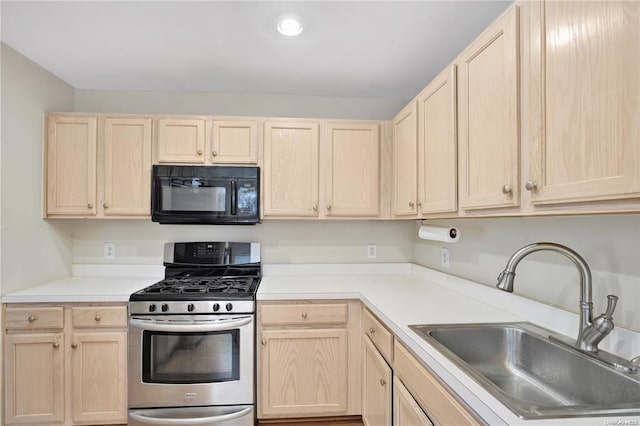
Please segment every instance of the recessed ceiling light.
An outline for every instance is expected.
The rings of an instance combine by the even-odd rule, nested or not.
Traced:
[[[303,30],[303,25],[301,21],[298,17],[290,15],[279,17],[277,25],[277,30],[283,35],[292,37],[300,34]]]

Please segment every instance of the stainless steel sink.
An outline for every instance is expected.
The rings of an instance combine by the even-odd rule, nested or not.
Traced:
[[[499,324],[471,324],[417,325],[409,326],[418,334],[481,384],[485,389],[523,419],[621,415],[640,415],[640,376],[639,372],[629,373],[620,371],[582,353],[559,344],[548,338],[554,333],[529,323],[503,323]]]

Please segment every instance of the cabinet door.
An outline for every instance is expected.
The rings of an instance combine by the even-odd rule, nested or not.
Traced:
[[[261,376],[259,394],[260,414],[265,417],[290,416],[301,417],[345,414],[347,409],[347,331],[343,329],[295,329],[290,330],[262,330],[261,351]]]
[[[47,144],[47,171],[46,196],[47,201],[46,214],[51,215],[96,215],[96,158],[97,136],[97,117],[87,117],[51,115],[48,119]]]
[[[144,216],[150,214],[151,142],[151,120],[143,118],[106,118],[104,133],[104,202],[102,208],[105,215],[139,215]]]
[[[363,423],[367,426],[376,426],[391,425],[392,420],[391,416],[392,408],[392,373],[390,368],[372,343],[368,337],[364,336],[363,382],[362,405],[362,413]]]
[[[64,414],[64,341],[62,333],[48,333],[46,334],[27,334],[5,335],[5,424],[62,422]]]
[[[419,406],[407,389],[397,377],[393,377],[393,426],[432,426],[433,424]]]
[[[172,118],[160,118],[157,124],[157,139],[156,143],[157,155],[157,161],[160,163],[204,163],[205,135],[206,123],[206,119]]]
[[[265,126],[264,139],[264,216],[304,216],[311,217],[318,216],[319,166],[319,143],[318,124],[307,122],[266,122]]]
[[[462,208],[469,209],[519,206],[519,93],[518,78],[519,74],[518,37],[518,6],[513,6],[504,15],[490,26],[461,56],[459,62],[459,80],[460,102],[459,109],[460,203]]]
[[[121,423],[126,423],[127,413],[127,389],[126,385],[127,357],[126,332],[96,332],[92,333],[74,333],[71,344],[72,388],[72,406],[73,418],[74,422]]]
[[[417,212],[417,111],[416,102],[411,101],[393,120],[393,179],[392,214],[397,217],[409,217],[416,216]]]
[[[418,96],[419,136],[419,157],[418,204],[421,214],[452,212],[457,211],[457,161],[456,66],[452,65],[428,85]]]
[[[531,43],[532,63],[531,87],[532,101],[532,146],[530,156],[531,169],[527,179],[533,204],[630,198],[640,196],[640,2],[621,1],[534,2],[532,9]]]
[[[327,184],[326,188],[327,202],[325,210],[327,216],[369,216],[374,217],[379,215],[380,169],[380,147],[379,128],[378,124],[334,123],[328,123],[325,129],[327,153]]]
[[[251,164],[257,164],[258,160],[258,123],[254,120],[214,120],[213,124],[213,128],[211,156],[211,162],[218,163]]]

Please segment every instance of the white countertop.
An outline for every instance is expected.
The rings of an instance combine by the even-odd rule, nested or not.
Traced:
[[[5,295],[1,298],[2,303],[62,303],[67,302],[71,303],[86,302],[127,302],[131,294],[162,279],[164,274],[164,268],[153,265],[72,265],[72,277],[64,278],[38,286]]]
[[[257,296],[258,300],[308,299],[359,299],[388,326],[390,330],[480,415],[488,424],[533,425],[640,425],[640,416],[634,417],[558,419],[525,421],[520,419],[438,351],[407,327],[412,324],[527,321],[574,338],[578,329],[578,315],[486,286],[411,264],[364,264],[360,265],[263,265],[263,277]],[[151,266],[121,265],[73,265],[73,276],[3,296],[2,303],[75,302],[127,302],[130,294],[155,282],[162,278],[162,268]],[[640,334],[618,327],[600,345],[602,349],[615,352],[627,358],[640,354]]]

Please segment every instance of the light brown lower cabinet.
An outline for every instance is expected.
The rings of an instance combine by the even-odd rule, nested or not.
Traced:
[[[5,325],[4,338],[5,409],[4,424],[62,424],[66,425],[83,424],[125,424],[127,415],[126,361],[127,345],[127,309],[125,305],[99,305],[77,304],[72,305],[12,304],[4,306]]]
[[[433,424],[397,376],[394,376],[393,381],[393,426],[433,426]]]
[[[358,373],[360,356],[360,301],[279,301],[269,302],[258,302],[257,318],[258,324],[258,375],[258,419],[342,416],[358,415],[360,411],[360,377]]]
[[[394,345],[394,372],[419,405],[434,424],[439,425],[479,425],[483,424],[447,387],[432,373],[425,367],[403,346],[396,341]]]
[[[363,376],[362,407],[362,417],[364,425],[368,426],[391,425],[392,401],[392,370],[368,337],[363,336]]]

